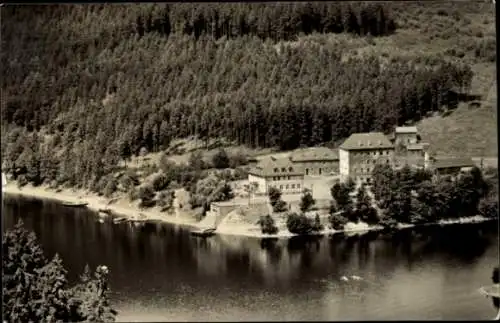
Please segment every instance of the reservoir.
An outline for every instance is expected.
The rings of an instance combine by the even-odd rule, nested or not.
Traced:
[[[137,226],[127,222],[115,224],[111,222],[100,223],[96,213],[86,209],[66,208],[55,202],[12,196],[4,199],[2,222],[4,230],[12,226],[21,218],[27,227],[35,232],[48,258],[57,253],[62,257],[71,281],[75,281],[88,263],[93,268],[101,264],[109,267],[112,303],[119,312],[118,321],[170,321],[331,320],[490,320],[497,314],[490,298],[485,298],[478,291],[481,286],[490,285],[492,268],[498,263],[498,241],[497,222],[403,231],[390,235],[373,232],[362,236],[349,237],[336,235],[318,238],[295,238],[287,240],[263,240],[254,238],[219,235],[206,239],[190,236],[188,228],[166,224],[153,223]]]

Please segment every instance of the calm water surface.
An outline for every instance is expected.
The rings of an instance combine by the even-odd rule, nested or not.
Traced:
[[[326,237],[314,240],[299,239],[267,241],[251,238],[219,236],[204,240],[190,236],[187,230],[177,226],[149,223],[140,228],[129,224],[98,223],[95,213],[85,210],[64,208],[55,203],[32,199],[7,197],[4,202],[2,220],[4,229],[13,226],[20,217],[27,227],[35,231],[48,257],[58,252],[69,270],[70,279],[76,279],[87,263],[93,267],[101,263],[109,266],[113,301],[120,313],[118,319],[122,321],[150,321],[173,320],[181,321],[300,320],[344,320],[465,319],[470,320],[491,319],[497,313],[490,300],[480,295],[477,288],[490,284],[491,269],[498,263],[497,223],[493,222],[486,224],[420,231],[407,231],[388,237],[375,233],[359,237]],[[344,275],[358,275],[364,280],[344,282],[339,278]]]

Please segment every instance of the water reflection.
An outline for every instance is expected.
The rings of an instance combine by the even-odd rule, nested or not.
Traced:
[[[473,293],[488,278],[489,270],[497,261],[495,225],[483,225],[401,231],[391,235],[374,232],[359,236],[299,237],[287,240],[246,238],[231,236],[215,236],[209,239],[195,238],[183,227],[150,222],[137,226],[127,222],[114,224],[110,221],[100,222],[88,211],[61,207],[51,202],[13,198],[6,200],[3,219],[4,228],[13,226],[21,217],[27,226],[35,231],[47,254],[51,256],[58,251],[69,270],[70,279],[76,279],[87,263],[92,266],[106,263],[111,269],[111,286],[114,292],[113,297],[126,317],[132,320],[132,314],[139,312],[153,320],[300,320],[389,319],[485,319],[489,317],[484,299]],[[359,276],[360,280],[351,279],[352,275]],[[348,277],[347,281],[341,279],[342,275]],[[155,317],[146,315],[157,313]]]

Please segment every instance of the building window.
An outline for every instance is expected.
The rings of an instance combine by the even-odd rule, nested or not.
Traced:
[[[282,173],[283,172],[286,172],[286,168],[281,168]]]
[[[289,185],[287,183],[286,187],[287,191],[289,189]]]
[[[323,174],[322,173],[322,169],[320,167],[319,169],[319,175]]]
[[[280,185],[280,189],[283,190],[283,185]]]
[[[309,175],[309,168],[306,168],[306,175]]]
[[[291,188],[294,189],[295,189],[295,184],[291,184]]]
[[[297,184],[297,189],[300,189],[300,184]]]
[[[274,172],[278,172],[279,171],[278,168],[274,168]]]
[[[292,172],[293,170],[293,168],[291,167],[289,167],[289,172]]]

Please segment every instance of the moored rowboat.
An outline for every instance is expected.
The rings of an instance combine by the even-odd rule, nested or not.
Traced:
[[[191,231],[191,235],[201,237],[209,237],[215,234],[216,229],[214,228],[208,228],[210,229],[199,230]]]
[[[68,207],[85,207],[89,204],[86,202],[63,202],[62,205]]]

